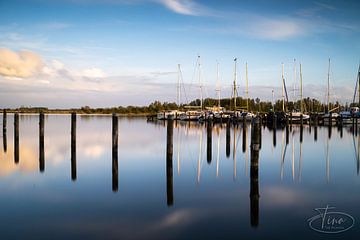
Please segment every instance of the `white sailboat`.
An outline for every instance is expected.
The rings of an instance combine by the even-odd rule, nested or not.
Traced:
[[[179,115],[179,119],[185,121],[198,121],[204,118],[203,105],[203,93],[202,88],[203,88],[202,84],[201,73],[201,64],[200,57],[199,55],[197,59],[198,75],[199,80],[200,98],[200,110],[189,110]],[[198,108],[196,107],[191,107],[194,108]],[[189,106],[188,108],[190,108]]]
[[[168,111],[163,111],[158,113],[157,115],[157,119],[160,120],[175,119],[180,119],[181,114],[183,114],[183,112],[178,110],[166,110]],[[180,86],[181,83],[179,82],[182,80],[182,76],[181,67],[179,63],[178,65],[178,69],[177,86],[177,105],[180,106],[180,99],[181,95]]]
[[[304,122],[305,122],[309,121],[310,117],[308,114],[304,114],[303,103],[303,97],[302,80],[302,66],[300,62],[300,111],[293,111],[289,117],[290,121],[291,121],[294,123],[301,122],[301,117],[303,121]],[[296,73],[296,68],[295,71]]]
[[[329,59],[328,70],[327,87],[327,111],[323,117],[324,125],[335,125],[338,117],[341,116],[337,113],[334,113],[332,112],[338,108],[330,109],[330,57]]]

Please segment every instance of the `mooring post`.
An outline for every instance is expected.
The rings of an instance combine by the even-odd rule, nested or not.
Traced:
[[[7,152],[7,112],[5,108],[3,111],[3,146],[4,152]]]
[[[303,116],[304,115],[300,114],[300,143],[304,142],[303,141]]]
[[[15,164],[18,164],[19,162],[19,114],[16,112],[14,115],[14,160]]]
[[[42,112],[40,112],[39,117],[39,168],[40,172],[44,172],[45,168],[45,158],[44,141],[44,113]]]
[[[292,116],[292,112],[290,112],[290,131],[292,131],[292,118],[293,120]]]
[[[118,190],[118,117],[114,112],[112,115],[112,190],[113,192],[117,192]]]
[[[230,156],[230,139],[231,141],[230,136],[230,119],[227,119],[226,128],[226,157],[229,158]]]
[[[212,158],[212,122],[210,118],[209,117],[207,124],[207,163],[210,164],[211,164]]]
[[[251,153],[250,176],[250,223],[252,227],[257,227],[259,223],[259,197],[260,199],[259,190],[259,179],[258,170],[259,162],[260,140],[260,135],[261,133],[260,128],[261,128],[258,117],[256,117],[253,122],[251,137]]]
[[[167,135],[166,156],[166,170],[167,200],[167,206],[172,206],[174,201],[173,190],[173,119],[170,117],[167,122]]]
[[[355,134],[357,137],[358,129],[358,116],[355,116]]]
[[[246,123],[244,126],[243,124],[243,128],[242,131],[243,129],[242,138],[242,152],[245,153],[246,151],[246,149],[247,145],[246,147],[247,141],[247,128]]]
[[[6,109],[3,109],[3,135],[5,133],[6,136],[6,132],[7,118],[7,113]]]
[[[289,143],[289,127],[287,124],[285,129],[286,131],[286,145],[290,144]]]
[[[76,155],[76,118],[77,120],[76,112],[73,112],[71,115],[71,178],[74,182],[77,178]]]
[[[314,128],[314,140],[317,141],[317,134],[318,120],[318,115],[317,113],[315,117]]]

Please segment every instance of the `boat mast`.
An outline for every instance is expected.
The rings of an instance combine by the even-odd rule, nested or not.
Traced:
[[[282,62],[282,109],[284,113],[285,111],[285,103],[284,88],[284,65]]]
[[[235,58],[234,61],[234,77],[233,88],[234,104],[234,111],[236,111],[236,105],[237,91],[236,87],[237,75],[237,58]]]
[[[358,86],[358,96],[359,94],[358,99],[359,97],[358,102],[358,107],[360,107],[360,65],[359,63],[358,74],[357,82]]]
[[[302,66],[300,62],[300,112],[302,115],[303,111],[303,96],[302,81]]]
[[[329,103],[330,104],[329,100],[330,96],[330,57],[329,60],[328,67],[328,71],[327,86],[327,112],[329,112],[330,108],[330,107]]]
[[[221,105],[221,100],[220,91],[221,91],[220,87],[220,83],[219,70],[219,64],[217,60],[217,86],[216,90],[218,99],[218,106],[220,109]]]
[[[201,103],[200,104],[201,110],[203,110],[203,94],[202,89],[203,85],[202,87],[201,74],[201,65],[200,56],[198,56],[198,63],[199,79],[200,95],[201,100],[200,98]]]
[[[181,96],[180,93],[181,95],[180,90],[180,84],[181,68],[179,63],[178,65],[178,71],[177,86],[177,104],[179,109],[180,105],[180,98]]]
[[[295,105],[296,97],[296,78],[297,74],[296,71],[297,73],[296,69],[297,71],[296,66],[296,60],[294,57],[294,78],[293,91],[294,103]]]
[[[248,65],[246,62],[246,103],[247,113],[249,110],[249,104],[248,89]]]

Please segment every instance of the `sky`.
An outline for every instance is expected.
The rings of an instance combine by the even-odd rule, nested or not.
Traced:
[[[249,97],[272,100],[272,90],[276,99],[281,98],[281,85],[282,63],[290,100],[299,100],[300,62],[302,66],[303,95],[325,101],[330,57],[330,101],[352,102],[360,59],[360,1],[349,1],[241,0],[205,1],[193,0],[0,0],[0,107],[40,106],[54,108],[62,108],[87,106],[100,107],[135,105],[146,105],[156,100],[171,102],[176,102],[178,71],[178,63],[181,67],[182,79],[181,103],[200,97],[199,82],[201,82],[204,97],[216,97],[216,88],[220,88],[222,97],[231,97],[231,85],[234,79],[234,58],[237,58],[237,73],[238,95],[245,97],[246,62],[248,67]],[[201,63],[199,80],[196,65],[198,55]],[[219,65],[219,78],[216,72]]]

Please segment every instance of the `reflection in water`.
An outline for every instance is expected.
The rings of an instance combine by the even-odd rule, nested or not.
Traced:
[[[166,187],[167,193],[167,204],[168,206],[172,206],[174,202],[173,191],[173,120],[168,120],[167,123],[167,134],[166,155],[166,183],[167,189]]]
[[[197,181],[199,184],[200,180],[201,172],[201,168],[202,152],[202,135],[203,133],[202,128],[199,128],[200,135],[199,136],[199,150],[197,166]]]
[[[259,188],[258,169],[259,165],[260,135],[260,130],[261,126],[260,125],[259,118],[254,119],[251,137],[251,148],[250,183],[250,223],[252,227],[257,227],[259,223]]]
[[[113,113],[112,120],[112,189],[114,192],[118,191],[118,117],[114,114]]]
[[[218,128],[217,129],[217,139],[218,137],[217,146],[217,151],[216,166],[216,177],[220,176],[219,175],[219,168],[220,152],[220,141],[221,131],[221,127],[220,127]]]
[[[229,151],[233,151],[241,143],[243,151],[236,152],[238,169],[249,166],[248,187],[244,187],[246,177],[243,171],[238,172],[238,181],[233,181],[233,162],[226,160],[227,150],[223,145],[226,140],[225,124],[212,124],[212,138],[214,144],[213,165],[202,166],[205,159],[201,152],[206,143],[202,143],[202,135],[209,133],[208,125],[178,122],[177,126],[171,126],[176,122],[171,122],[147,123],[141,119],[95,117],[71,119],[71,176],[76,178],[76,163],[82,180],[73,185],[67,177],[68,173],[69,137],[70,131],[69,116],[46,116],[48,121],[42,123],[42,116],[36,116],[19,119],[21,138],[20,161],[18,165],[14,164],[13,145],[9,144],[8,155],[0,149],[0,186],[3,190],[0,198],[2,204],[8,206],[10,213],[4,212],[6,220],[10,215],[23,226],[28,225],[30,234],[39,231],[33,227],[44,223],[42,219],[32,214],[32,204],[43,207],[50,218],[58,218],[58,210],[52,210],[55,201],[64,213],[62,219],[55,224],[50,222],[49,232],[69,234],[75,228],[68,229],[70,220],[76,218],[76,230],[81,229],[89,234],[84,237],[93,238],[97,233],[92,226],[101,226],[110,232],[116,230],[114,236],[120,238],[141,228],[146,230],[146,237],[156,239],[171,238],[170,233],[180,233],[173,238],[182,239],[191,236],[198,237],[199,229],[207,228],[205,238],[216,238],[214,231],[225,233],[224,239],[233,238],[239,233],[235,230],[239,221],[250,221],[242,229],[245,238],[261,238],[272,234],[269,229],[279,225],[289,229],[298,229],[300,239],[305,239],[308,235],[307,228],[302,230],[292,222],[305,222],[311,209],[324,199],[342,205],[349,203],[348,207],[355,216],[359,215],[356,206],[360,199],[355,190],[359,182],[359,137],[351,134],[356,131],[345,125],[342,141],[335,129],[329,147],[333,179],[331,184],[326,184],[326,180],[316,181],[319,173],[329,171],[330,164],[325,165],[324,157],[328,157],[322,149],[327,146],[328,127],[318,127],[319,141],[315,142],[312,135],[304,129],[302,142],[299,141],[299,125],[293,125],[292,132],[286,129],[277,129],[278,143],[272,156],[273,134],[272,128],[260,131],[260,127],[249,126],[229,127],[229,136],[234,137],[234,142],[229,143]],[[121,152],[122,160],[127,170],[121,175],[125,184],[121,194],[107,194],[112,175],[112,190],[118,190],[118,152]],[[46,174],[38,174],[41,153],[45,147],[41,142],[45,132],[40,131],[46,126],[46,147]],[[180,146],[182,151],[181,174],[173,175],[175,155],[173,148],[177,149],[178,174],[180,172]],[[15,195],[20,204],[26,204],[25,200],[30,200],[25,207],[21,207],[21,214],[11,202]],[[175,205],[174,194],[177,195],[176,207],[169,208],[165,206],[164,166],[166,169],[166,201],[168,206]],[[13,131],[10,125],[8,129],[8,142],[13,142]],[[211,219],[221,219],[222,223],[215,225],[207,225]],[[112,173],[110,171],[110,141],[112,137]],[[296,173],[292,173],[300,183],[294,185],[291,178],[291,169]],[[117,124],[121,124],[123,138],[118,139],[118,128]],[[164,132],[166,132],[166,159],[162,156],[165,145]],[[161,221],[161,232],[155,226],[162,219],[166,219],[166,224]],[[81,216],[85,211],[93,213],[95,217]],[[197,176],[199,180],[201,172],[201,184],[194,183]],[[279,231],[280,236],[288,236],[288,232]],[[263,202],[260,207],[260,183]],[[6,226],[1,229],[9,232],[14,231]],[[349,194],[346,202],[340,197]],[[347,143],[351,149],[346,150],[343,143]],[[281,168],[281,181],[279,181],[279,164]],[[260,152],[261,135],[264,141]],[[299,209],[294,214],[288,209]],[[251,162],[243,161],[248,155]],[[149,201],[143,203],[144,195]],[[252,231],[251,227],[257,227],[256,232]],[[109,128],[112,120],[112,133]],[[261,153],[261,166],[258,164]],[[261,206],[261,213],[261,225],[259,221]],[[136,235],[133,239],[138,239],[140,235]],[[291,157],[291,146],[294,152]],[[242,198],[248,194],[250,198]],[[169,235],[161,235],[169,231]],[[177,140],[177,146],[172,142]],[[15,226],[16,231],[21,227]]]
[[[208,121],[207,126],[207,163],[210,164],[211,164],[212,158],[212,122],[210,121]]]
[[[226,124],[226,157],[229,158],[230,156],[230,139],[231,141],[230,136],[230,121],[228,120]]]
[[[20,114],[16,113],[14,115],[14,161],[17,165],[19,162],[19,115]]]
[[[44,113],[40,113],[39,116],[39,168],[40,172],[44,172],[45,166],[45,159],[44,142]]]
[[[76,162],[76,113],[72,113],[71,116],[71,178],[74,182],[75,181],[77,177]]]

